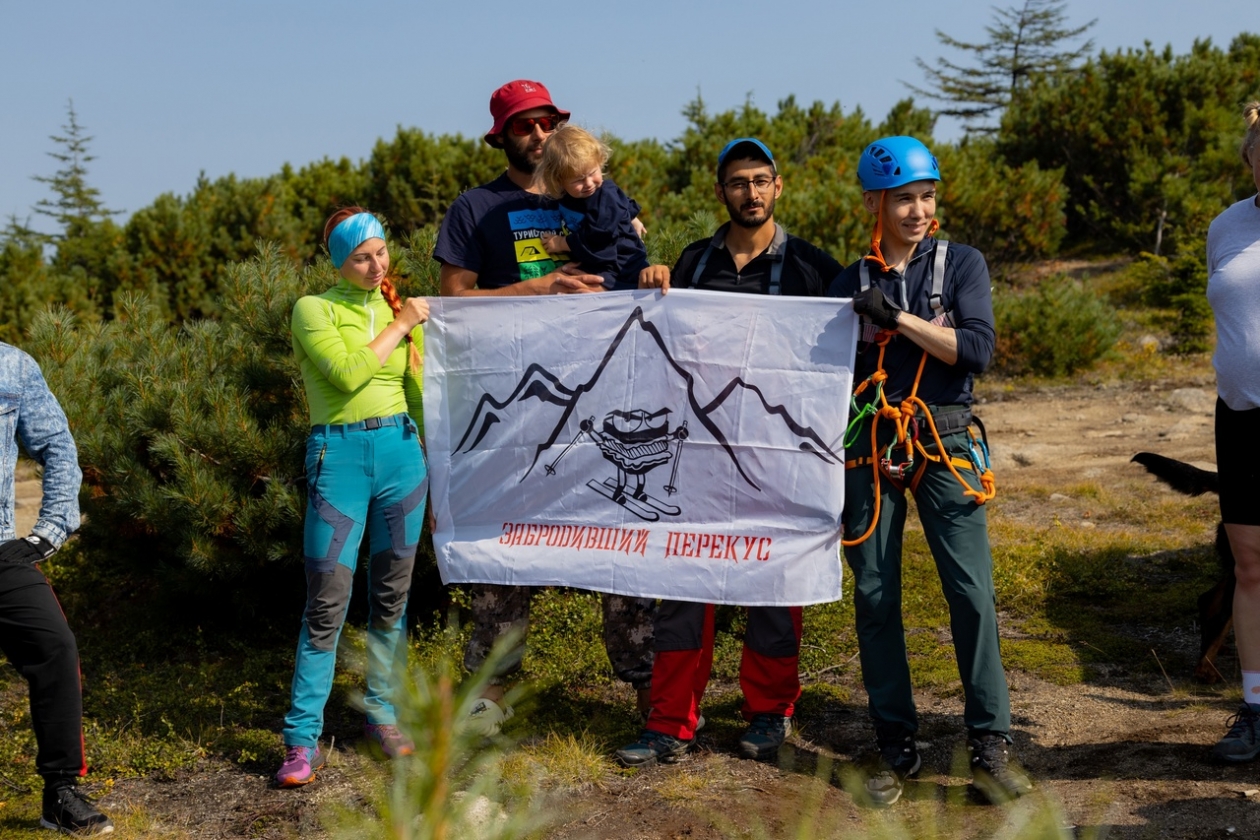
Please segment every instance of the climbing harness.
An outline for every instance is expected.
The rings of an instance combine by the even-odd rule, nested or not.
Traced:
[[[884,367],[885,351],[895,332],[877,329],[868,338],[867,330],[875,325],[864,324],[863,341],[873,341],[879,348],[876,370],[855,388],[851,398],[852,419],[845,433],[844,444],[847,449],[855,444],[863,423],[870,417],[870,456],[846,461],[846,470],[871,465],[874,479],[874,507],[871,523],[863,534],[852,540],[842,540],[842,546],[855,546],[869,538],[879,523],[881,474],[900,487],[908,486],[912,494],[916,491],[929,462],[943,464],[963,488],[963,494],[980,506],[996,496],[996,488],[984,426],[967,411],[942,413],[939,425],[928,405],[916,395],[929,353],[923,351],[909,396],[898,406],[890,405],[884,393],[884,384],[888,377]],[[930,300],[934,315],[932,324],[953,326],[952,314],[944,310],[942,299],[946,242],[939,240],[933,264]],[[968,459],[950,456],[940,437],[964,428],[969,434]],[[881,418],[893,422],[895,437],[881,453],[878,444],[878,429]],[[961,476],[959,469],[971,470],[979,477],[981,489],[976,491]],[[861,289],[869,289],[870,277],[864,260],[859,269]],[[874,389],[874,397],[859,408],[858,398],[868,387]],[[902,310],[908,309],[903,277],[901,288]],[[924,426],[931,435],[926,445],[922,439]],[[981,429],[979,437],[971,427],[973,422]]]

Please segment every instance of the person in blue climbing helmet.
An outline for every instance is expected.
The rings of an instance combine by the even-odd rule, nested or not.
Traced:
[[[828,294],[852,300],[862,326],[854,375],[855,390],[846,445],[844,555],[852,570],[860,659],[879,756],[865,793],[876,806],[892,806],[922,763],[914,737],[919,725],[913,698],[901,610],[901,559],[908,491],[912,495],[949,604],[953,641],[965,698],[964,715],[976,788],[992,801],[1005,801],[1031,790],[1031,783],[1011,755],[1009,694],[1001,657],[985,506],[995,489],[982,440],[971,434],[974,375],[986,369],[995,347],[995,332],[988,270],[983,256],[973,247],[936,239],[939,162],[922,142],[909,136],[879,138],[862,152],[858,167],[865,208],[873,217],[870,251],[836,278]],[[874,412],[886,403],[894,411],[914,414],[904,425]],[[918,429],[918,444],[901,437],[909,427]]]

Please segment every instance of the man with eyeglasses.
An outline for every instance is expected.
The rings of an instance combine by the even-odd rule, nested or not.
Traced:
[[[497,89],[489,100],[493,126],[483,137],[486,143],[505,152],[507,172],[490,183],[466,191],[454,201],[443,220],[433,257],[441,263],[440,286],[442,295],[537,295],[604,291],[604,279],[553,259],[542,245],[547,238],[560,233],[563,225],[558,202],[539,193],[532,180],[546,141],[571,115],[555,106],[545,85],[532,80],[514,80]],[[603,594],[604,643],[616,676],[636,689],[639,712],[646,713],[652,669],[652,628],[655,600]],[[476,584],[469,586],[473,629],[463,660],[470,671],[478,670],[497,638],[510,628],[527,631],[532,587]],[[513,712],[504,702],[504,681],[520,668],[522,646],[507,659],[471,711],[472,725],[490,734]]]
[[[821,296],[843,268],[832,256],[808,242],[787,233],[774,219],[774,207],[783,190],[783,182],[769,148],[757,138],[736,138],[719,152],[714,196],[726,208],[730,221],[720,226],[711,238],[695,241],[683,250],[671,272],[660,266],[653,266],[641,276],[641,285],[650,288],[693,288],[746,293]]]
[[[833,257],[810,243],[786,233],[773,217],[775,203],[784,188],[771,150],[757,138],[735,138],[719,152],[714,193],[731,217],[711,238],[698,241],[685,248],[671,272],[661,266],[648,267],[640,276],[640,286],[648,288],[693,288],[753,294],[821,296],[843,268]],[[618,750],[615,757],[626,767],[675,762],[691,748],[702,718],[698,709],[712,668],[715,605],[664,600],[659,606],[655,626],[655,655],[650,696],[651,712],[638,741]],[[798,665],[803,613],[800,607],[749,607],[739,680],[745,697],[741,712],[750,725],[738,742],[741,755],[755,760],[775,756],[791,731],[791,717],[800,692]]]

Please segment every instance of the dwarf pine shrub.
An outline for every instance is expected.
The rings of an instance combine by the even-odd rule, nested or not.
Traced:
[[[1127,285],[1142,304],[1158,309],[1169,310],[1168,325],[1172,340],[1169,351],[1180,355],[1210,350],[1214,319],[1206,297],[1207,271],[1202,255],[1206,246],[1201,235],[1178,249],[1172,258],[1143,253],[1127,271]]]
[[[1056,275],[1043,281],[1034,288],[1023,292],[1003,291],[994,297],[997,338],[994,367],[1003,372],[1013,374],[1030,373],[1047,376],[1065,375],[1089,367],[1111,349],[1121,332],[1115,310],[1093,289],[1066,276]]]
[[[66,310],[46,312],[33,326],[29,348],[40,361],[69,418],[84,473],[82,537],[90,550],[137,569],[169,568],[190,571],[195,579],[241,579],[262,566],[300,559],[304,498],[303,453],[309,420],[289,337],[289,315],[298,296],[332,284],[327,264],[300,272],[276,246],[264,245],[254,259],[227,267],[220,320],[170,325],[153,302],[141,295],[121,295],[115,320],[84,325]]]

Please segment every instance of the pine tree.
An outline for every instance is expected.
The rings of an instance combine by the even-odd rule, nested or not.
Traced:
[[[917,93],[951,105],[938,113],[963,119],[968,131],[991,133],[997,129],[991,120],[1016,101],[1034,75],[1055,74],[1071,69],[1093,49],[1092,39],[1074,49],[1068,49],[1065,43],[1079,37],[1094,25],[1096,19],[1077,27],[1066,26],[1066,3],[1062,0],[1024,0],[1023,5],[994,10],[994,24],[985,27],[990,39],[981,43],[971,43],[959,40],[938,29],[935,35],[943,45],[972,55],[974,64],[961,64],[939,57],[934,68],[920,58],[915,61],[927,76],[931,90],[906,84]]]
[[[107,208],[98,190],[88,182],[87,164],[96,158],[88,152],[91,138],[79,122],[72,100],[67,104],[68,120],[61,135],[50,135],[57,148],[47,154],[62,165],[52,176],[32,176],[35,181],[48,185],[54,197],[40,200],[33,209],[38,214],[52,219],[60,229],[52,233],[24,231],[44,244],[55,246],[55,252],[50,259],[42,299],[44,304],[62,304],[91,319],[108,303],[110,264],[121,246],[121,230],[111,218],[121,212]]]
[[[63,128],[64,135],[50,135],[51,139],[59,146],[60,151],[48,152],[49,156],[60,162],[63,166],[53,176],[33,176],[34,180],[48,185],[57,198],[53,200],[41,199],[35,206],[35,211],[56,221],[62,232],[48,237],[55,242],[81,235],[86,227],[108,219],[120,212],[107,209],[98,190],[88,184],[86,165],[96,158],[88,153],[90,141],[94,138],[85,134],[85,128],[79,124],[72,99],[68,103],[68,122]]]

